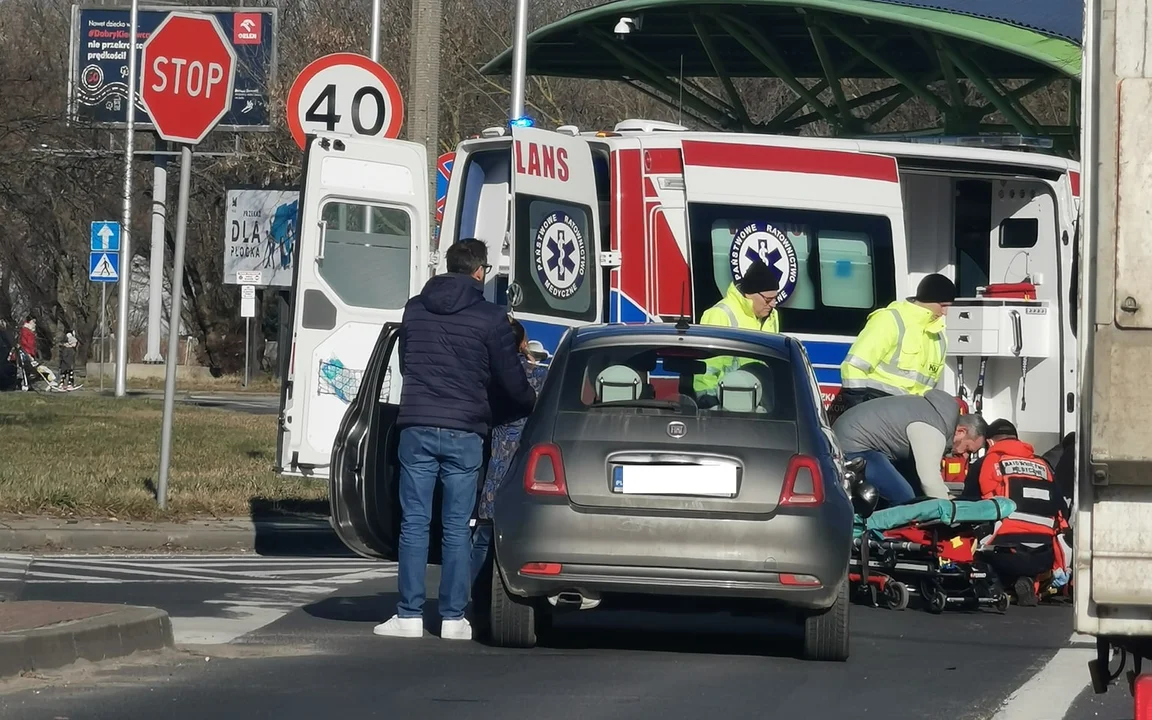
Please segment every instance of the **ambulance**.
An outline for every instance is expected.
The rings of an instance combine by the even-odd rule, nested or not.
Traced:
[[[484,291],[523,322],[530,337],[552,351],[567,328],[595,322],[676,322],[682,315],[697,319],[757,257],[768,263],[781,279],[780,328],[802,341],[815,370],[825,403],[834,413],[842,360],[871,312],[912,294],[923,275],[939,272],[955,279],[962,298],[948,311],[948,360],[941,388],[969,398],[990,419],[1008,417],[1037,448],[1050,448],[1075,427],[1079,166],[1049,153],[986,146],[988,138],[951,138],[936,143],[699,132],[657,121],[628,120],[605,132],[518,126],[492,128],[457,147],[438,236],[431,231],[428,161],[420,144],[326,134],[308,138],[293,286],[291,354],[282,393],[277,469],[282,474],[327,478],[332,442],[383,324],[401,320],[403,306],[433,274],[444,271],[443,252],[451,243],[473,237],[486,242],[494,269]],[[399,398],[398,367],[393,367],[382,395]]]

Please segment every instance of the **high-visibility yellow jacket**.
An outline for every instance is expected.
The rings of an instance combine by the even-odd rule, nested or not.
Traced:
[[[730,283],[724,298],[702,314],[700,324],[705,325],[757,330],[774,333],[779,333],[779,322],[778,311],[774,309],[770,315],[762,321],[753,312],[752,301],[746,298],[736,287],[734,283]],[[717,387],[722,374],[738,369],[742,365],[753,361],[743,361],[727,356],[716,356],[705,361],[708,371],[707,375],[696,376],[694,380],[694,389],[697,393],[714,391]]]
[[[931,311],[908,300],[899,300],[870,314],[864,328],[851,347],[841,367],[842,384],[844,388],[873,389],[892,395],[923,395],[938,384],[943,374],[947,347],[944,316],[933,319]]]

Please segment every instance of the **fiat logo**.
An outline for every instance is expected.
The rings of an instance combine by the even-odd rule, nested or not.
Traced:
[[[678,439],[684,437],[687,432],[687,426],[682,422],[678,421],[674,421],[669,423],[667,428],[667,432],[670,437]]]

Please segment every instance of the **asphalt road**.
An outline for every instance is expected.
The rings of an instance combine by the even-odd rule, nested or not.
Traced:
[[[765,619],[602,611],[562,617],[549,641],[531,652],[494,649],[477,643],[443,641],[434,636],[435,622],[421,641],[373,637],[371,627],[391,614],[396,601],[394,567],[352,559],[175,556],[132,558],[33,557],[20,591],[25,599],[117,601],[160,606],[172,613],[178,643],[231,643],[115,666],[82,676],[49,677],[38,686],[0,690],[0,718],[159,718],[315,718],[337,711],[342,717],[620,719],[698,720],[702,717],[856,718],[976,720],[1121,720],[1133,716],[1128,691],[1120,686],[1101,698],[1085,693],[1090,646],[1073,637],[1069,607],[1011,608],[1008,613],[951,611],[937,617],[914,609],[898,612],[854,606],[852,658],[845,664],[814,664],[795,659],[799,640],[793,627]]]

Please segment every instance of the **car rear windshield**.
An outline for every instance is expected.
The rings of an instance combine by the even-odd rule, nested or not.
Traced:
[[[744,417],[757,420],[796,421],[796,400],[792,366],[789,361],[772,355],[676,345],[619,345],[576,350],[568,358],[561,388],[560,410],[588,412],[654,412],[658,414]]]

